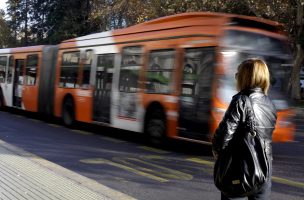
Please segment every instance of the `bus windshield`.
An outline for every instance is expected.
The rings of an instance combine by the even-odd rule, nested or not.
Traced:
[[[289,106],[285,94],[287,93],[289,80],[291,69],[289,63],[291,63],[288,48],[286,41],[255,33],[229,30],[223,40],[222,49],[223,64],[225,69],[225,73],[220,81],[222,86],[220,90],[221,95],[220,96],[225,98],[233,96],[233,94],[237,93],[236,88],[236,81],[234,77],[239,64],[246,59],[251,58],[261,58],[267,63],[269,70],[271,87],[270,85],[269,95],[273,100],[278,110],[287,109]],[[232,99],[228,100],[229,99],[223,99],[226,103]]]

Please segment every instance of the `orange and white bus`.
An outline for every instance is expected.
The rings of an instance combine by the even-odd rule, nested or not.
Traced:
[[[293,140],[294,125],[291,121],[293,112],[289,106],[288,100],[284,95],[290,69],[286,67],[290,60],[287,43],[287,39],[280,30],[280,24],[270,21],[252,17],[208,12],[209,13],[185,13],[157,19],[123,29],[93,34],[64,41],[60,44],[55,46],[41,46],[5,49],[0,49],[0,59],[1,105],[23,109],[28,111],[49,114],[62,118],[66,125],[70,125],[75,121],[103,124],[116,128],[147,134],[154,140],[160,140],[166,137],[204,143],[210,143],[212,136],[232,97],[236,92],[234,75],[240,62],[249,57],[259,57],[265,60],[269,67],[271,75],[271,90],[270,95],[278,110],[278,121],[273,140],[279,142],[289,141]]]

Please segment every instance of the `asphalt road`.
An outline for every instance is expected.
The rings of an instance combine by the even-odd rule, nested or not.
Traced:
[[[212,174],[214,160],[210,154],[210,147],[180,142],[171,142],[169,146],[158,148],[149,146],[141,135],[115,129],[85,124],[78,124],[76,129],[70,129],[62,126],[58,120],[42,121],[40,116],[34,116],[14,111],[0,113],[0,139],[4,141],[80,174],[97,181],[102,184],[138,199],[149,200],[166,200],[170,199],[185,200],[220,199],[220,195],[213,183]],[[274,155],[272,200],[289,200],[304,199],[304,125],[304,119],[297,118],[296,121],[298,128],[294,142],[281,144],[273,144]]]

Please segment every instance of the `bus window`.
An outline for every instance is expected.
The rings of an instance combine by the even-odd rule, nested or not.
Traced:
[[[147,76],[146,89],[147,93],[170,93],[172,88],[172,75],[174,67],[174,57],[175,51],[173,50],[155,50],[157,51],[152,51],[149,56],[149,65],[147,71]]]
[[[270,82],[271,84],[269,94],[278,110],[283,110],[289,108],[289,103],[285,95],[286,95],[288,88],[288,77],[290,77],[290,68],[283,67],[281,66],[287,63],[291,63],[289,53],[289,48],[285,40],[283,40],[256,33],[242,31],[231,30],[227,31],[222,43],[223,49],[221,53],[223,58],[223,64],[225,67],[225,73],[219,80],[220,84],[220,88],[218,91],[218,95],[224,103],[228,104],[231,100],[231,96],[237,93],[236,88],[236,82],[234,76],[237,71],[237,66],[243,61],[250,58],[259,58],[265,61],[268,67],[270,74]]]
[[[259,53],[264,54],[270,53],[276,56],[279,55],[286,57],[290,52],[289,53],[290,50],[285,40],[282,40],[270,37],[257,33],[243,31],[235,30],[229,30],[225,32],[225,35],[222,41],[222,46],[232,48],[239,51],[255,51]]]
[[[93,52],[92,50],[87,50],[85,53],[85,59],[83,67],[83,72],[82,83],[82,87],[84,88],[88,88],[88,87],[90,83],[90,78],[91,68]]]
[[[202,97],[208,99],[210,98],[212,78],[213,70],[214,70],[215,54],[213,49],[205,48],[195,48],[193,49],[187,49],[185,53],[184,63],[183,76],[182,91],[182,96],[197,96]]]
[[[7,56],[1,56],[0,59],[0,83],[4,83],[5,82],[6,74],[7,58]]]
[[[71,52],[63,53],[62,58],[62,62],[61,71],[59,87],[70,88],[77,88],[78,86],[77,82],[78,78],[79,65],[80,57],[80,52],[78,51],[76,52]]]
[[[138,86],[139,72],[142,65],[142,47],[138,46],[136,47],[126,47],[123,49],[122,58],[122,62],[120,70],[120,75],[119,88],[120,92],[137,92],[138,90]]]
[[[9,63],[7,75],[7,82],[8,84],[12,83],[13,69],[14,58],[15,57],[11,56],[9,58]]]
[[[38,60],[38,56],[36,53],[35,55],[31,55],[27,56],[26,70],[25,83],[27,85],[34,85],[36,84],[37,72]]]

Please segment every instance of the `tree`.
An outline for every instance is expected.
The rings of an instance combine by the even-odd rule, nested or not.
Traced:
[[[20,15],[19,4],[19,0],[9,0],[7,3],[8,7],[7,5],[8,17],[10,18],[8,21],[9,26],[10,28],[13,32],[14,42],[12,43],[14,46],[18,46],[19,45],[18,42],[20,28],[21,24]]]
[[[0,10],[0,28],[1,26],[0,33],[0,48],[4,48],[8,47],[11,43],[12,41],[11,32],[6,20],[5,21],[4,15],[5,17],[5,12],[2,10]]]
[[[49,9],[47,16],[46,23],[48,27],[47,35],[49,43],[53,43],[53,44],[61,42],[63,40],[73,38],[79,36],[85,35],[91,33],[89,18],[91,5],[89,0],[81,1],[83,0],[54,0],[48,5]]]
[[[292,97],[295,99],[299,99],[301,98],[300,91],[300,84],[299,86],[300,80],[300,76],[299,78],[301,67],[303,66],[304,54],[303,46],[304,44],[304,36],[303,27],[304,23],[303,16],[303,12],[304,6],[303,8],[304,1],[298,0],[296,2],[297,7],[296,12],[296,18],[295,31],[289,31],[294,34],[294,38],[295,54],[295,59],[291,78],[292,92]]]
[[[53,0],[33,0],[32,3],[30,11],[29,9],[29,13],[31,24],[30,29],[32,41],[30,42],[33,44],[43,44],[47,43],[47,35],[49,28],[48,24],[47,23],[47,18],[49,11],[49,5],[51,5],[52,1]]]
[[[8,0],[8,12],[10,28],[14,31],[15,42],[16,46],[25,46],[39,44],[55,44],[60,42],[63,40],[91,33],[89,18],[91,5],[91,0]]]
[[[24,1],[20,1],[19,7],[20,5],[21,19],[20,19],[23,23],[23,28],[22,30],[23,34],[23,38],[20,40],[23,40],[23,42],[21,42],[24,46],[28,46],[29,44],[29,32],[28,28],[29,24],[29,19],[28,15],[30,7],[30,0],[22,0]]]

